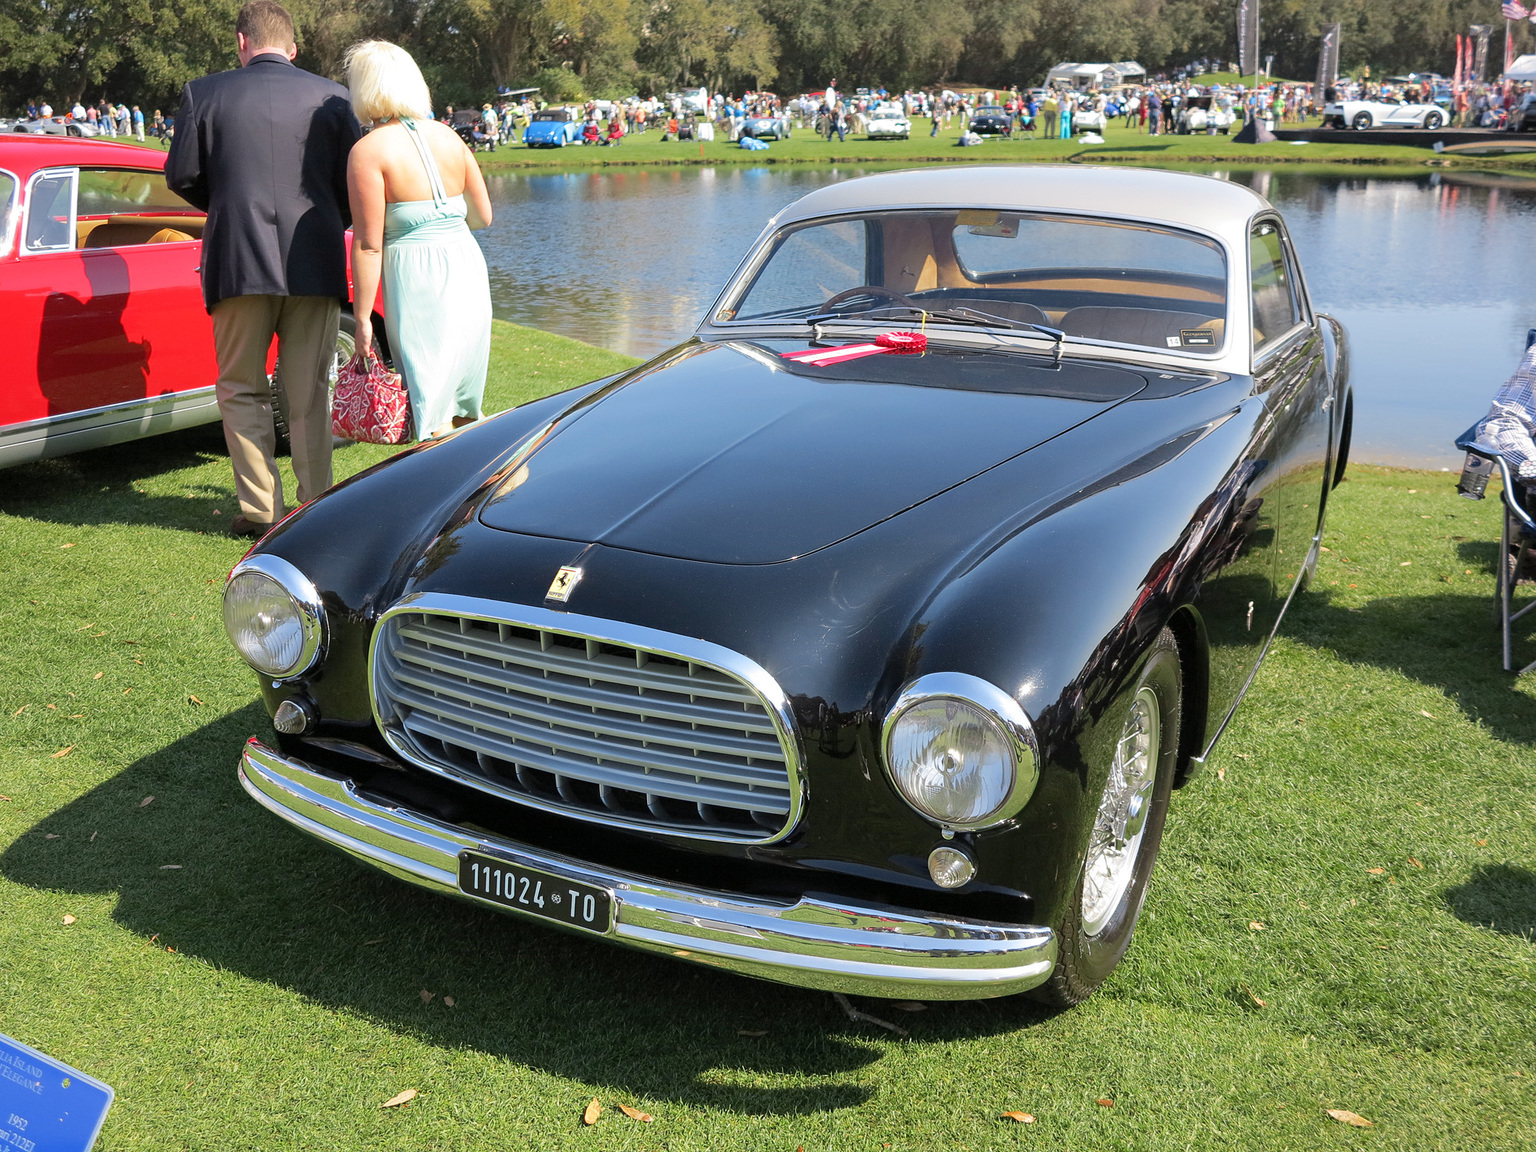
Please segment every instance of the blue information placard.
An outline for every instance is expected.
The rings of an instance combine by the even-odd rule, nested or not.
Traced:
[[[113,1099],[113,1088],[4,1035],[0,1035],[0,1148],[7,1152],[85,1152],[93,1146]]]

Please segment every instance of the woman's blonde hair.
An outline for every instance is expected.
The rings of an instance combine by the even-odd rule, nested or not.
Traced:
[[[384,41],[372,40],[357,43],[348,51],[346,59],[347,82],[355,115],[365,125],[375,121],[401,117],[429,118],[431,109],[430,93],[419,68],[409,53],[397,45]]]

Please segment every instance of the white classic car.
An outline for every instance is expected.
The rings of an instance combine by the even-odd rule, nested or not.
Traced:
[[[1443,127],[1447,122],[1447,115],[1444,109],[1432,103],[1405,102],[1395,98],[1386,97],[1369,100],[1348,100],[1330,103],[1324,107],[1323,126],[1341,128],[1348,127],[1358,130],[1366,130],[1376,127],[1396,126],[1435,129]]]
[[[867,137],[872,138],[909,139],[911,131],[911,121],[905,115],[900,106],[894,103],[879,105],[870,115],[867,128]]]
[[[1179,134],[1206,133],[1212,127],[1223,135],[1228,134],[1235,121],[1235,115],[1230,107],[1223,107],[1210,96],[1199,96],[1188,99],[1178,113],[1175,131]]]

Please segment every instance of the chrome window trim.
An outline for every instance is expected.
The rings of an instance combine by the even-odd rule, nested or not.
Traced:
[[[317,587],[303,572],[290,562],[276,555],[261,553],[246,557],[231,570],[225,589],[241,574],[257,573],[274,581],[288,593],[300,610],[304,643],[297,661],[291,669],[276,674],[256,669],[264,677],[269,677],[276,684],[292,681],[307,672],[323,659],[328,645],[328,629],[325,611]]]
[[[789,836],[798,825],[806,806],[803,755],[789,700],[778,683],[761,665],[738,652],[707,641],[626,622],[501,601],[431,592],[410,593],[378,616],[369,645],[368,672],[370,706],[375,725],[391,749],[409,763],[453,781],[541,811],[576,820],[624,828],[660,836],[752,846],[773,844]],[[499,787],[486,778],[459,771],[421,755],[382,712],[378,680],[380,665],[378,649],[388,621],[404,613],[434,613],[554,632],[577,638],[596,640],[700,664],[735,678],[757,695],[775,729],[785,760],[790,808],[781,830],[760,838],[725,837],[710,831],[693,832],[626,818],[617,813],[586,813],[574,808],[546,803],[529,794]]]
[[[997,826],[1015,816],[1033,795],[1039,779],[1039,746],[1031,720],[1016,700],[991,682],[970,674],[954,672],[938,672],[921,675],[903,687],[888,710],[882,725],[880,747],[883,767],[898,796],[923,818],[946,829],[973,831]],[[981,709],[997,720],[1014,753],[1014,780],[1004,803],[981,820],[963,823],[942,821],[923,811],[909,800],[892,773],[890,745],[894,726],[904,713],[917,704],[940,698],[958,700]]]
[[[1266,212],[1256,215],[1249,224],[1247,231],[1248,243],[1244,263],[1246,275],[1243,291],[1246,297],[1253,371],[1256,375],[1289,344],[1296,333],[1311,326],[1305,314],[1306,302],[1296,275],[1299,267],[1290,246],[1288,234],[1278,213]],[[1253,344],[1253,334],[1255,330],[1252,253],[1252,240],[1255,229],[1264,224],[1273,225],[1280,238],[1282,258],[1291,277],[1293,301],[1302,316],[1292,327],[1265,340],[1263,344]]]
[[[25,257],[57,254],[63,252],[75,251],[75,237],[78,219],[79,166],[62,166],[40,169],[33,173],[26,185],[27,192],[23,206],[23,216],[29,223],[33,206],[33,190],[40,180],[67,175],[71,180],[71,199],[68,229],[69,243],[67,247],[56,247],[29,249],[26,243],[27,228],[23,226],[20,233],[20,241],[17,255]]]
[[[17,227],[23,214],[21,196],[25,184],[14,171],[0,167],[0,176],[9,176],[13,183],[8,203],[0,206],[0,246],[0,258],[11,253],[17,233]]]

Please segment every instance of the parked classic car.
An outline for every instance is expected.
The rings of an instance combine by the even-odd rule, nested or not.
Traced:
[[[1445,110],[1433,103],[1409,102],[1390,97],[1368,100],[1348,100],[1331,102],[1325,105],[1322,119],[1323,127],[1348,128],[1359,130],[1394,126],[1439,129],[1448,122]]]
[[[534,113],[523,134],[523,143],[530,147],[563,147],[580,139],[581,117],[571,109],[562,107],[544,109]]]
[[[969,121],[969,131],[981,136],[992,135],[1012,136],[1012,117],[1006,110],[998,106],[981,106],[974,110]]]
[[[779,140],[788,139],[791,134],[791,122],[789,116],[782,115],[752,116],[745,118],[739,136],[759,139],[772,139]]]
[[[95,137],[101,134],[99,127],[87,121],[77,121],[67,116],[53,116],[39,119],[18,119],[12,122],[9,131],[22,134],[78,137],[76,138]]]
[[[1213,97],[1206,95],[1187,98],[1179,109],[1176,117],[1175,128],[1177,134],[1205,133],[1212,127],[1223,135],[1228,134],[1235,121],[1235,114],[1229,106],[1225,108]]]
[[[869,139],[909,139],[911,132],[911,121],[902,110],[899,104],[887,103],[879,106],[871,113],[867,123],[866,133]]]
[[[168,189],[163,174],[164,152],[107,141],[31,135],[4,135],[0,137],[0,314],[6,321],[5,376],[0,391],[0,468],[219,420],[213,340],[198,273],[205,217]],[[352,317],[344,312],[336,356],[343,362],[353,349]]]
[[[689,340],[633,370],[536,401],[412,450],[324,495],[280,524],[232,571],[223,603],[230,638],[256,672],[276,733],[246,744],[239,777],[253,799],[304,831],[414,885],[636,948],[784,983],[880,996],[968,999],[1028,991],[1056,1005],[1080,1001],[1116,967],[1138,919],[1173,789],[1204,765],[1319,548],[1326,497],[1344,469],[1351,417],[1343,329],[1313,310],[1280,215],[1237,183],[1157,171],[972,166],[868,176],[815,190],[774,217]]]

